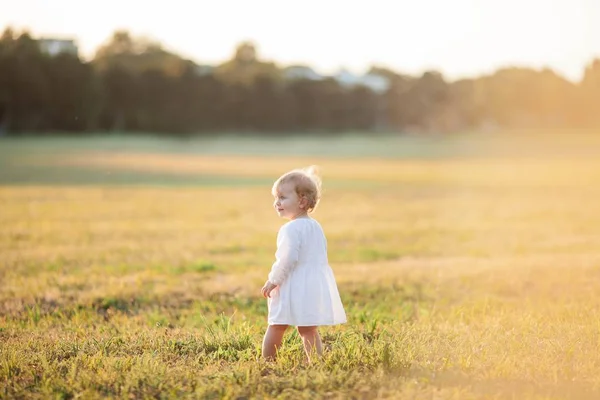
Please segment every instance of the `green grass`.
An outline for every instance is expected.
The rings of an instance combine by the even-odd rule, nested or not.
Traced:
[[[600,397],[600,208],[594,200],[600,197],[600,136],[573,135],[554,136],[535,147],[538,136],[466,135],[448,138],[378,138],[381,142],[349,137],[333,150],[333,139],[311,139],[294,150],[295,139],[266,144],[264,139],[195,139],[192,144],[155,138],[27,139],[0,139],[0,398],[234,398],[595,399]],[[267,310],[260,291],[273,260],[278,220],[271,208],[270,184],[281,171],[313,162],[323,166],[325,195],[315,214],[327,233],[330,258],[348,316],[348,324],[320,329],[326,350],[323,358],[307,366],[298,334],[290,329],[277,363],[267,363],[259,357]],[[123,179],[98,179],[108,168]],[[363,156],[352,153],[359,142]]]

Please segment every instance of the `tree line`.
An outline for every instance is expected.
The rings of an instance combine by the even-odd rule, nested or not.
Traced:
[[[364,84],[346,85],[332,77],[319,79],[285,76],[286,69],[258,58],[253,43],[240,43],[229,61],[213,67],[198,65],[166,50],[159,43],[131,36],[127,31],[118,31],[98,50],[91,61],[85,62],[73,53],[48,54],[26,31],[18,34],[7,28],[0,39],[0,134],[19,134],[47,132],[71,132],[75,134],[104,131],[151,132],[182,134],[229,131],[244,132],[333,132],[356,131],[445,132],[472,129],[505,128],[580,128],[600,127],[600,60],[590,61],[580,82],[573,83],[549,69],[503,68],[490,75],[450,82],[436,71],[428,71],[417,77],[374,66],[368,74],[381,77],[388,83],[385,90],[375,90]]]

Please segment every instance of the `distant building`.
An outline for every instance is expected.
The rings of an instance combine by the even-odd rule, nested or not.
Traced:
[[[201,76],[212,75],[214,70],[214,67],[210,65],[196,65],[195,67],[195,71],[197,75]]]
[[[333,77],[341,86],[348,87],[353,87],[359,84],[360,78],[352,73],[345,69],[340,69]]]
[[[43,38],[38,40],[39,45],[42,52],[47,54],[51,56],[56,56],[63,53],[71,54],[77,56],[78,54],[78,48],[74,40],[68,39]]]
[[[369,88],[373,91],[379,94],[383,94],[389,89],[390,85],[390,80],[386,77],[376,74],[366,74],[361,77],[361,84]]]
[[[365,86],[376,93],[381,94],[387,91],[390,85],[389,79],[381,75],[375,74],[355,75],[344,69],[342,69],[332,77],[341,85],[345,87]]]
[[[300,65],[298,66],[291,66],[284,68],[283,73],[284,79],[291,80],[300,80],[304,79],[309,80],[319,80],[323,79],[323,76],[319,74],[309,67]]]

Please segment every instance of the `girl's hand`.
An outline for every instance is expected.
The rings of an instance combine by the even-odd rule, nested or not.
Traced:
[[[269,297],[270,299],[271,295],[270,297],[271,292],[278,286],[268,281],[266,281],[266,282],[262,288],[261,291],[262,295],[266,298]]]

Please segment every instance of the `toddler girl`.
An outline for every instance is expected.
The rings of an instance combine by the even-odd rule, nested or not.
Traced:
[[[309,361],[312,353],[322,354],[322,344],[317,328],[322,325],[333,325],[346,323],[346,316],[339,294],[333,272],[328,262],[326,238],[320,224],[308,215],[314,210],[320,200],[321,188],[321,181],[314,166],[304,170],[293,170],[280,177],[273,185],[272,192],[275,198],[274,206],[279,216],[290,220],[280,228],[277,238],[276,260],[262,289],[262,295],[268,299],[268,327],[263,341],[262,354],[266,359],[274,360],[288,325],[296,326],[303,341],[304,348]]]

